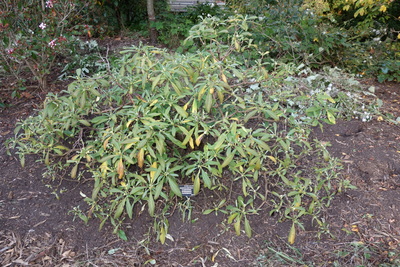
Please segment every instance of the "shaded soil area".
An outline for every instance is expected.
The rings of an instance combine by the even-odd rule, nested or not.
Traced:
[[[330,143],[329,152],[343,161],[342,175],[358,188],[338,194],[323,214],[323,220],[327,227],[326,232],[318,238],[318,231],[311,221],[305,224],[305,230],[299,230],[294,246],[289,246],[286,240],[291,226],[290,222],[278,222],[276,218],[270,216],[267,209],[263,209],[258,216],[249,217],[255,235],[250,239],[244,235],[236,236],[233,227],[226,222],[226,215],[219,214],[202,215],[206,203],[213,202],[217,204],[222,197],[218,192],[204,191],[191,199],[193,208],[189,220],[182,220],[184,201],[177,203],[169,218],[170,236],[165,245],[160,245],[150,233],[153,221],[145,212],[123,225],[128,238],[127,243],[112,234],[113,227],[106,224],[102,230],[98,230],[99,222],[94,219],[85,224],[72,211],[77,207],[87,212],[88,208],[81,195],[91,193],[92,182],[89,178],[80,182],[61,177],[48,177],[46,167],[37,161],[35,156],[29,156],[23,169],[17,155],[12,153],[8,154],[5,144],[6,140],[12,137],[16,122],[30,115],[41,105],[46,94],[34,91],[17,100],[10,100],[10,106],[0,111],[0,266],[7,266],[299,266],[303,265],[328,266],[373,266],[381,264],[385,266],[395,266],[400,263],[400,150],[400,127],[375,118],[371,122],[351,121],[340,121],[335,125],[325,125],[323,129],[316,128],[311,137]],[[395,83],[375,84],[378,97],[384,102],[383,113],[391,113],[395,117],[400,116],[400,85]],[[51,90],[60,91],[59,85],[53,84]]]

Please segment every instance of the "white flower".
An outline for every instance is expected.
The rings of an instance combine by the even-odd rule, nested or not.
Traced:
[[[57,39],[54,39],[47,44],[52,48],[53,48],[57,45],[56,44]]]
[[[39,26],[39,28],[43,29],[42,30],[46,28],[48,26],[46,24],[42,22]]]
[[[53,8],[53,0],[49,0],[47,1],[46,2],[46,8]]]

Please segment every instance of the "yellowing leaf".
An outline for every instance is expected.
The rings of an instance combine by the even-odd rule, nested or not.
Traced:
[[[117,166],[117,171],[119,179],[123,179],[122,178],[124,175],[124,166],[122,158],[120,158],[120,159]]]
[[[196,114],[197,112],[197,100],[195,99],[193,100],[192,109],[192,113]]]
[[[75,179],[77,175],[78,165],[77,163],[73,168],[72,167],[71,174],[70,175],[72,179]]]
[[[333,114],[329,112],[327,112],[327,117],[330,123],[335,124],[336,124],[336,120]]]
[[[100,166],[101,173],[103,178],[106,176],[108,168],[108,164],[107,161],[104,161]]]
[[[277,163],[277,161],[275,157],[271,156],[266,156],[270,159],[275,163]]]
[[[212,262],[215,262],[215,259],[217,255],[218,255],[220,250],[217,250],[217,252],[213,254],[212,259],[211,257]]]
[[[151,106],[155,105],[158,101],[158,99],[153,100],[150,104],[150,106]]]
[[[167,235],[164,227],[161,227],[160,232],[160,238],[159,236],[161,244],[164,244],[166,239],[166,235]]]
[[[145,149],[141,148],[138,153],[137,156],[138,166],[141,168],[143,168],[144,162],[144,150]]]
[[[192,150],[193,148],[194,150],[194,141],[192,137],[191,136],[189,140],[189,144]]]
[[[76,160],[79,156],[79,154],[75,155],[70,159],[72,160]]]
[[[201,142],[202,138],[203,140],[204,134],[205,133],[201,134],[202,135],[198,136],[195,142],[197,147],[198,146],[199,146]]]
[[[387,8],[385,5],[382,5],[379,10],[379,11],[384,12],[386,12]]]
[[[103,149],[106,150],[106,148],[111,137],[109,137],[104,141],[103,145]]]
[[[296,233],[295,224],[293,223],[289,233],[288,240],[289,244],[293,244],[295,241]]]
[[[218,98],[221,104],[222,102],[223,104],[224,99],[224,95],[223,92],[219,91],[217,91]]]
[[[203,95],[206,91],[207,89],[207,85],[205,85],[199,90],[198,97],[198,101],[200,101],[201,100]]]
[[[225,75],[225,74],[222,73],[221,76],[222,81],[226,83],[228,83],[227,78]]]
[[[255,163],[254,168],[255,170],[259,170],[261,167],[261,162],[259,158],[258,158]]]
[[[328,96],[327,97],[326,99],[330,102],[333,103],[337,103],[336,102],[332,97]]]
[[[150,176],[151,182],[153,182],[155,177],[156,171],[154,170],[155,171],[150,171]],[[157,169],[157,162],[154,162],[151,166],[151,168],[153,168]]]

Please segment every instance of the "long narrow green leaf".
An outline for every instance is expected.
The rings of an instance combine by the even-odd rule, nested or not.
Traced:
[[[175,110],[177,111],[179,115],[180,115],[184,118],[187,118],[188,117],[188,113],[181,107],[178,105],[174,105]]]
[[[235,222],[234,224],[234,228],[237,236],[238,235],[239,236],[240,235],[241,223],[240,217],[238,217]]]
[[[229,165],[230,163],[233,159],[235,155],[236,150],[235,152],[235,150],[230,153],[227,153],[227,155],[225,159],[221,165],[221,168],[223,168]]]
[[[197,195],[199,193],[200,189],[200,180],[199,175],[196,175],[195,179],[194,180],[194,195]]]
[[[116,210],[114,214],[114,219],[118,219],[121,215],[124,209],[126,201],[126,198],[124,198],[118,205]]]
[[[217,142],[214,143],[213,148],[215,150],[219,150],[217,149],[221,148],[222,144],[225,142],[226,138],[226,134],[224,133],[220,135],[217,141]]]
[[[168,182],[172,191],[174,192],[174,194],[180,197],[182,197],[180,189],[174,178],[170,177],[169,179],[168,177]]]
[[[154,216],[155,208],[155,203],[153,197],[154,196],[150,193],[149,192],[148,202],[147,200],[148,204],[148,211],[150,215],[151,216],[153,217]]]
[[[244,223],[244,227],[246,235],[250,238],[251,238],[252,234],[252,229],[249,222],[247,218],[245,217]]]
[[[158,75],[157,77],[153,78],[152,86],[152,90],[154,90],[154,89],[158,84],[161,78],[162,74]]]
[[[279,117],[274,111],[270,110],[265,110],[265,111],[269,116],[270,117],[276,121],[279,121]]]

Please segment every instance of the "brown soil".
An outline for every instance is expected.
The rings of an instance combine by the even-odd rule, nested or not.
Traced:
[[[8,138],[12,137],[15,123],[29,115],[40,106],[45,96],[44,92],[30,91],[20,98],[7,100],[10,105],[0,111],[0,266],[7,266],[297,266],[306,265],[325,266],[372,266],[380,264],[395,266],[400,262],[400,161],[400,127],[375,118],[372,122],[340,121],[335,125],[325,125],[322,132],[318,127],[313,132],[313,138],[332,143],[328,150],[343,161],[343,174],[357,189],[344,192],[336,196],[323,216],[331,235],[325,234],[318,238],[316,228],[311,226],[311,222],[305,224],[305,231],[300,231],[293,247],[287,244],[287,237],[291,224],[287,222],[280,223],[265,210],[250,219],[255,235],[250,239],[244,235],[237,236],[222,214],[201,215],[205,204],[211,201],[217,203],[221,196],[206,191],[192,199],[194,206],[190,222],[184,222],[178,207],[169,218],[170,228],[169,233],[173,239],[160,246],[148,232],[153,222],[145,213],[123,224],[129,241],[122,241],[112,234],[112,227],[108,224],[99,232],[97,220],[90,220],[86,225],[69,211],[78,206],[83,210],[88,209],[80,193],[91,194],[91,180],[78,182],[63,178],[53,180],[45,176],[46,166],[36,162],[35,156],[29,156],[23,169],[16,154],[8,155],[4,143]],[[396,117],[400,116],[400,83],[376,84],[377,94],[384,102],[383,112],[392,114]],[[62,85],[54,83],[50,89],[58,92]],[[8,94],[3,88],[0,94]],[[156,265],[150,265],[153,259]],[[369,84],[373,81],[362,81]]]

